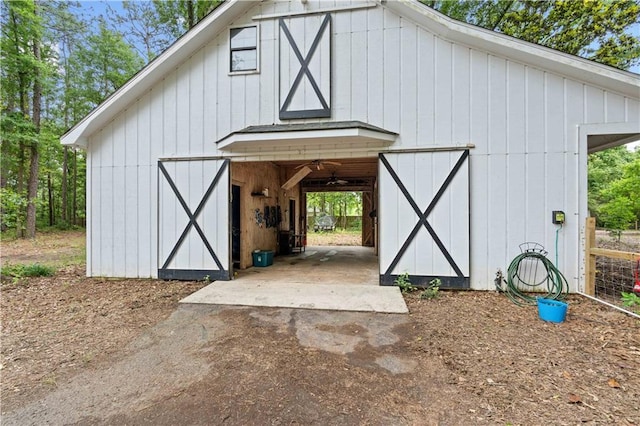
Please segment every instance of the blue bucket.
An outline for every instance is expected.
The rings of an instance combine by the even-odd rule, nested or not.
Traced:
[[[540,319],[549,322],[560,323],[565,321],[568,305],[567,303],[555,300],[547,299],[538,297],[537,299],[538,311]]]

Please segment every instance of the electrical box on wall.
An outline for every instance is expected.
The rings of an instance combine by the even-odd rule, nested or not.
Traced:
[[[562,211],[552,211],[552,220],[553,224],[557,224],[561,225],[565,223],[565,213]]]

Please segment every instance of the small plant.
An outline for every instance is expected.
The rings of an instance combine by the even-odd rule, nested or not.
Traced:
[[[400,275],[394,280],[394,284],[400,287],[402,293],[408,293],[417,290],[417,287],[413,286],[410,281],[408,272],[404,272],[406,273]]]
[[[436,298],[439,296],[439,290],[441,285],[441,281],[439,278],[435,278],[429,282],[429,286],[420,294],[420,298],[428,300]]]
[[[621,298],[624,306],[631,308],[636,312],[640,313],[640,296],[634,293],[629,292],[631,293],[622,292],[621,294]]]
[[[42,383],[48,386],[53,387],[57,387],[57,379],[55,373],[50,373],[50,374],[46,376],[42,379]]]
[[[94,357],[94,356],[92,352],[87,352],[89,353],[83,353],[82,356],[82,363],[86,365],[92,362]]]
[[[616,229],[612,229],[608,231],[610,237],[614,239],[618,242],[620,242],[622,234],[622,230]]]
[[[15,279],[19,279],[23,278],[28,277],[51,276],[55,274],[55,269],[49,266],[38,264],[25,265],[19,264],[14,265],[7,265],[2,268],[0,273],[4,277],[10,277]]]

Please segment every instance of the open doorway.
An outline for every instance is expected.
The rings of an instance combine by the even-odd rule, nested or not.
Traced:
[[[308,224],[308,244],[312,246],[362,246],[363,237],[362,232],[363,198],[363,191],[343,191],[341,192],[307,192],[306,201]]]
[[[595,272],[592,287],[593,296],[610,304],[616,305],[624,309],[626,300],[632,300],[640,295],[640,263],[631,256],[640,250],[640,141],[633,144],[610,147],[600,150],[596,148],[589,154],[587,175],[589,216],[595,221],[595,231],[594,248],[608,250],[612,255],[606,254],[595,256]]]
[[[232,198],[231,219],[231,232],[232,254],[232,260],[234,269],[240,269],[241,251],[241,237],[240,239],[241,231],[241,187],[238,185],[232,185],[232,190],[231,194]]]
[[[260,162],[234,162],[231,169],[233,182],[242,185],[241,205],[233,207],[240,210],[243,229],[241,233],[240,262],[235,279],[272,281],[282,283],[292,282],[379,285],[379,272],[371,214],[375,198],[374,191],[377,174],[377,157],[351,159],[321,160],[295,160]],[[315,202],[315,215],[313,199],[323,199],[325,212],[333,216],[334,222],[327,228],[314,230],[321,206]],[[332,232],[349,235],[348,241],[317,243],[309,238],[315,235],[328,234]],[[255,258],[263,258],[262,252],[267,252],[266,265],[256,264]]]

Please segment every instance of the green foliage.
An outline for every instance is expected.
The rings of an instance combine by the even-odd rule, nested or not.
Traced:
[[[623,166],[633,161],[635,154],[622,146],[619,146],[594,153],[589,155],[588,162],[589,170],[588,183],[590,191],[595,192],[601,191],[620,176],[620,171]]]
[[[583,1],[531,0],[462,0],[458,1],[440,0],[422,0],[425,4],[453,18],[571,54],[577,55],[620,68],[627,69],[640,62],[640,40],[634,27],[640,19],[640,4],[634,0],[607,1],[603,0]]]
[[[397,277],[394,281],[394,284],[400,288],[402,293],[406,293],[413,292],[417,290],[417,287],[413,286],[410,281],[408,272],[405,272]]]
[[[24,264],[7,265],[2,267],[1,272],[2,277],[10,277],[15,279],[19,279],[29,277],[51,276],[55,274],[55,269],[49,266],[44,265],[35,263],[37,264],[22,265]]]
[[[122,35],[109,29],[103,20],[99,25],[98,32],[89,36],[83,44],[76,49],[76,56],[71,58],[81,65],[78,97],[77,102],[84,102],[86,111],[93,108],[122,85],[143,66],[143,62],[139,55],[124,40]]]
[[[439,278],[435,278],[429,282],[429,286],[421,292],[420,297],[422,299],[430,300],[438,297],[441,284],[441,280]]]
[[[636,313],[640,313],[640,298],[637,294],[633,293],[622,292],[621,295],[621,299],[623,303],[624,306],[632,308]]]
[[[619,242],[620,242],[622,235],[622,230],[618,229],[612,229],[608,231],[609,236],[618,241]]]
[[[37,227],[60,225],[64,227],[78,222],[84,215],[85,154],[72,148],[63,148],[59,141],[61,135],[140,69],[144,63],[119,33],[108,29],[104,21],[96,27],[82,21],[73,10],[79,3],[67,1],[37,2],[33,0],[7,1],[2,1],[0,48],[2,64],[0,71],[0,107],[1,187],[0,222],[3,232],[9,226],[17,226],[21,230],[25,228],[27,207],[27,187],[32,160],[37,158],[37,191],[31,190]],[[36,87],[42,87],[42,111],[37,115],[34,105],[37,99]],[[33,52],[36,45],[40,47],[40,53]]]
[[[636,221],[640,220],[640,151],[630,152],[624,147],[617,147],[589,155],[588,173],[589,207],[591,214],[597,218],[598,225],[613,229],[626,229]]]
[[[337,220],[336,226],[345,229],[350,226],[347,220],[348,216],[362,216],[362,192],[318,192],[314,193],[307,193],[307,209],[314,211],[308,215],[315,218],[327,215],[334,216]],[[355,229],[362,229],[358,227],[352,225],[350,228]],[[311,227],[314,224],[310,223]]]
[[[159,22],[166,27],[174,38],[178,38],[223,2],[219,0],[152,0],[157,13]]]
[[[10,188],[0,188],[0,200],[1,224],[10,228],[15,228],[18,222],[18,217],[26,207],[26,198],[23,194],[19,194]]]
[[[635,160],[624,165],[622,169],[622,176],[617,179],[607,188],[602,191],[607,202],[617,202],[620,206],[620,208],[624,208],[624,213],[621,212],[618,216],[626,219],[625,225],[635,220],[640,219],[640,152],[635,155]]]
[[[54,226],[65,228],[81,222],[84,215],[86,171],[85,154],[73,148],[63,148],[59,142],[60,136],[122,85],[143,66],[143,60],[132,46],[143,46],[141,53],[148,62],[218,5],[221,1],[178,0],[157,2],[123,1],[123,12],[108,11],[106,16],[94,18],[97,22],[89,21],[76,10],[83,6],[76,1],[58,0],[41,1],[31,0],[2,0],[0,15],[2,31],[0,38],[0,101],[1,187],[0,224],[4,232],[9,225],[24,229],[27,206],[26,198],[31,158],[38,158],[37,200],[36,219],[37,227]],[[38,120],[35,116],[36,87],[42,87],[42,111]],[[34,50],[34,46],[40,46],[38,55]]]
[[[109,6],[108,11],[113,28],[121,31],[123,36],[129,45],[134,47],[143,58],[148,62],[152,60],[170,45],[174,39],[170,34],[163,30],[163,23],[156,10],[156,6],[152,2],[146,1],[136,1],[122,0],[122,13],[116,11]],[[162,7],[167,7],[163,3]]]
[[[620,197],[611,199],[600,208],[600,213],[598,217],[599,220],[605,228],[616,230],[622,230],[628,228],[629,224],[633,222],[636,217],[632,208],[632,202],[628,198]]]

